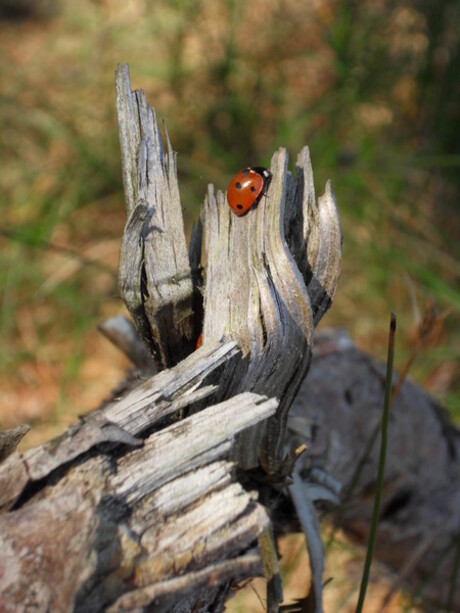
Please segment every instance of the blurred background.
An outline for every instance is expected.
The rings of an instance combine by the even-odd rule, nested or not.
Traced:
[[[144,89],[159,118],[165,118],[178,159],[180,185],[187,232],[198,215],[209,182],[224,190],[235,172],[247,165],[268,165],[274,149],[287,146],[293,160],[304,143],[310,147],[318,196],[330,177],[339,208],[344,235],[343,268],[337,299],[321,325],[345,327],[359,347],[384,358],[390,310],[398,312],[397,368],[416,356],[409,374],[448,408],[453,419],[460,422],[460,245],[459,185],[460,181],[460,4],[455,0],[431,1],[271,0],[79,0],[0,0],[0,329],[0,427],[4,429],[28,421],[33,427],[23,444],[29,447],[58,433],[109,394],[129,364],[96,330],[97,322],[124,311],[117,289],[118,252],[125,221],[113,74],[117,63],[129,63],[132,87]]]

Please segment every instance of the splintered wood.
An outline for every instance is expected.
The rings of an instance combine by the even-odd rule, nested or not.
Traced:
[[[164,125],[164,138],[143,92],[131,90],[127,65],[117,67],[116,90],[127,220],[122,243],[119,270],[120,292],[136,327],[120,317],[101,327],[105,335],[130,357],[138,371],[111,399],[57,439],[22,454],[14,450],[16,433],[5,438],[4,459],[0,467],[0,582],[2,611],[14,611],[33,606],[36,611],[222,610],[229,592],[238,581],[269,571],[268,609],[275,610],[282,592],[268,511],[257,501],[256,481],[244,489],[236,478],[237,468],[263,471],[267,484],[282,484],[292,470],[294,455],[286,459],[285,436],[289,409],[310,366],[314,329],[334,298],[340,272],[341,238],[339,219],[329,183],[322,198],[316,199],[308,147],[297,158],[295,175],[288,170],[288,153],[282,148],[273,155],[270,167],[273,177],[267,193],[245,217],[234,216],[225,202],[225,194],[210,187],[187,249],[178,186],[176,157]],[[195,349],[201,333],[203,344]]]
[[[237,218],[227,205],[225,194],[210,185],[198,224],[192,236],[189,259],[187,258],[176,172],[176,157],[166,132],[166,150],[162,142],[154,111],[147,104],[144,92],[131,92],[127,67],[121,65],[117,72],[117,98],[127,215],[120,266],[121,293],[141,335],[151,347],[160,369],[172,364],[196,347],[190,342],[201,334],[204,344],[236,340],[243,355],[241,360],[231,363],[222,372],[218,398],[225,399],[245,390],[279,398],[278,410],[272,418],[239,436],[233,453],[240,466],[250,469],[260,465],[270,474],[282,474],[286,424],[289,408],[310,366],[314,328],[329,307],[336,292],[341,263],[341,232],[335,203],[329,182],[323,196],[316,200],[309,150],[306,146],[297,157],[295,177],[288,169],[288,154],[284,148],[273,154],[270,168],[272,179],[267,193],[247,215]],[[190,312],[192,302],[196,308]]]

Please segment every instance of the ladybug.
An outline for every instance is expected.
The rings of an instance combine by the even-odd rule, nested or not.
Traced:
[[[261,196],[266,194],[268,188],[272,178],[272,174],[266,169],[262,167],[249,167],[243,169],[234,176],[229,185],[227,192],[227,199],[229,206],[237,216],[241,216],[247,213],[251,207],[255,205],[260,200]]]
[[[202,344],[202,334],[200,334],[196,342],[196,349],[198,349]]]

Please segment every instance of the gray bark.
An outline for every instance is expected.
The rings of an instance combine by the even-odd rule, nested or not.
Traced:
[[[405,587],[434,607],[435,611],[446,609],[450,599],[451,611],[460,610],[460,571],[458,567],[460,524],[460,432],[450,421],[446,412],[418,386],[410,381],[405,381],[391,408],[385,477],[375,557],[399,573],[393,589]],[[307,379],[301,388],[290,413],[288,437],[292,444],[307,442],[309,453],[300,457],[298,468],[309,483],[309,492],[331,511],[333,520],[360,544],[366,545],[372,511],[379,452],[379,427],[383,405],[385,374],[384,365],[358,349],[342,331],[333,331],[320,335],[315,346],[315,359]]]
[[[2,610],[15,611],[34,606],[39,610],[99,610],[111,606],[120,611],[155,603],[152,610],[171,611],[179,602],[191,608],[200,598],[216,611],[223,605],[225,589],[232,581],[264,573],[263,562],[255,544],[269,529],[269,520],[255,493],[246,494],[234,480],[234,465],[225,459],[231,446],[230,439],[214,448],[216,425],[235,430],[275,410],[268,402],[247,397],[206,413],[196,413],[201,422],[172,420],[171,426],[152,435],[139,447],[139,418],[127,419],[132,435],[100,417],[110,415],[122,422],[126,411],[117,409],[120,402],[115,399],[60,439],[23,454],[14,451],[0,466],[0,491],[3,510],[0,516],[0,601]],[[460,609],[460,589],[454,561],[458,544],[460,496],[460,434],[437,403],[410,381],[405,382],[391,410],[387,469],[375,558],[388,564],[397,574],[394,589],[405,587],[431,604],[434,611],[445,609],[452,591],[451,610]],[[384,365],[357,349],[345,334],[336,331],[322,334],[316,339],[311,370],[293,405],[287,431],[288,447],[307,442],[308,450],[297,462],[295,487],[307,488],[309,496],[358,543],[365,544],[368,532],[377,470],[378,440],[362,463],[379,421],[383,402]],[[204,348],[189,381],[183,378],[200,351],[186,360],[176,387],[174,368],[135,388],[137,413],[146,416],[145,427],[149,431],[149,414],[160,423],[170,410],[173,396],[178,416],[187,409],[186,402],[200,402],[200,381],[205,394],[213,392],[209,368],[216,356]],[[275,532],[297,531],[300,527],[286,497],[276,495],[279,505],[271,515]],[[219,352],[217,371],[227,357],[238,359],[238,349],[233,342]],[[201,446],[184,458],[183,451],[191,445],[188,430],[201,439]],[[131,391],[124,397],[124,407],[128,405]],[[202,550],[209,538],[214,545]],[[116,435],[125,441],[115,446]],[[184,465],[199,467],[184,472]],[[75,444],[83,445],[79,456]],[[240,525],[247,515],[249,524]],[[107,430],[98,436],[89,433]]]
[[[295,178],[288,170],[286,150],[277,151],[270,164],[273,179],[266,197],[244,218],[233,217],[222,193],[210,186],[200,220],[194,230],[188,254],[185,242],[176,172],[176,158],[166,134],[166,152],[155,117],[142,92],[131,92],[126,66],[117,70],[117,99],[127,215],[120,260],[120,288],[143,344],[125,319],[102,325],[103,332],[130,357],[138,372],[116,391],[113,398],[57,439],[22,454],[14,450],[27,427],[0,433],[0,599],[2,610],[75,611],[174,610],[222,610],[231,586],[241,579],[264,573],[268,582],[268,609],[277,610],[281,590],[271,531],[299,528],[294,512],[285,513],[287,500],[277,492],[273,500],[283,501],[283,514],[274,506],[273,524],[257,498],[254,481],[244,490],[236,478],[236,468],[264,468],[269,488],[287,488],[308,538],[314,579],[314,610],[321,611],[322,553],[311,500],[338,510],[335,520],[361,540],[368,530],[376,471],[376,447],[364,456],[382,414],[383,367],[354,348],[347,338],[336,334],[317,342],[317,356],[308,380],[295,397],[310,366],[314,328],[332,302],[340,273],[341,235],[330,184],[317,202],[307,147],[297,157]],[[406,382],[393,408],[386,482],[376,555],[401,572],[402,581],[440,605],[460,606],[459,582],[455,578],[460,502],[459,435],[440,410],[420,389]],[[298,459],[292,484],[288,481],[297,455],[289,452],[307,441],[309,451]],[[202,331],[204,345],[194,352],[196,339]]]
[[[278,401],[248,393],[240,395],[179,420],[186,408],[215,392],[215,386],[206,384],[206,377],[239,352],[234,342],[209,349],[209,345],[185,360],[174,369],[165,371],[130,392],[125,398],[108,403],[58,439],[22,454],[15,450],[0,466],[0,588],[2,612],[28,609],[65,611],[75,609],[80,611],[125,610],[154,604],[155,610],[163,611],[191,598],[195,604],[205,586],[209,604],[220,602],[219,595],[228,582],[262,573],[260,554],[254,548],[257,538],[269,529],[269,517],[252,492],[245,492],[233,477],[234,465],[227,460],[234,436],[240,431],[267,418],[275,412]],[[164,425],[152,434],[145,436],[158,422]]]
[[[193,235],[189,261],[187,257],[176,172],[176,159],[166,132],[167,154],[164,150],[154,113],[147,103],[143,92],[131,92],[127,67],[121,65],[117,71],[117,101],[125,192],[128,220],[125,231],[120,262],[120,283],[122,295],[141,335],[151,347],[160,369],[174,363],[193,350],[193,342],[202,332],[203,343],[236,340],[243,353],[243,359],[224,370],[220,387],[221,399],[243,391],[250,391],[278,397],[280,402],[275,416],[255,429],[244,432],[237,441],[233,454],[242,468],[254,468],[260,464],[270,474],[282,473],[284,436],[289,408],[310,364],[314,328],[331,303],[336,291],[341,261],[341,235],[336,207],[329,183],[323,196],[316,201],[309,151],[306,146],[297,157],[295,178],[288,170],[288,154],[282,148],[273,156],[270,169],[273,176],[267,195],[244,217],[236,217],[226,204],[224,194],[209,186],[199,225]],[[202,293],[204,316],[199,299]],[[198,276],[201,263],[203,278]]]
[[[127,67],[121,65],[116,72],[117,104],[127,216],[119,267],[120,291],[147,352],[121,320],[103,326],[103,331],[134,361],[145,383],[131,379],[114,397],[59,438],[23,454],[12,452],[0,466],[0,589],[4,610],[32,607],[45,610],[221,610],[230,587],[236,580],[264,572],[269,582],[268,608],[275,611],[282,596],[268,515],[255,494],[244,490],[235,478],[235,460],[241,469],[262,467],[272,483],[282,483],[292,471],[293,457],[284,451],[288,411],[310,364],[314,327],[332,302],[340,273],[341,235],[334,199],[328,183],[324,195],[316,202],[308,148],[303,149],[297,159],[295,178],[288,170],[288,153],[282,149],[273,156],[270,170],[274,176],[267,194],[243,219],[231,214],[223,194],[210,187],[188,252],[184,235],[175,156],[165,128],[165,149],[154,114],[142,92],[131,92]],[[204,345],[195,351],[196,339],[201,331]],[[160,372],[152,377],[153,363]]]

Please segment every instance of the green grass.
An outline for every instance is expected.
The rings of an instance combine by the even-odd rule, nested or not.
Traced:
[[[391,403],[395,341],[396,327],[396,315],[392,312],[390,326],[386,369],[385,390],[385,394],[381,425],[381,436],[379,460],[373,511],[366,554],[358,601],[356,609],[356,613],[361,613],[364,605],[369,579],[374,547],[375,546],[380,510],[380,504],[384,481],[388,433],[388,427]]]
[[[312,9],[308,4],[267,2],[263,12],[239,0],[192,0],[129,4],[60,1],[58,14],[51,21],[2,23],[0,134],[2,214],[0,233],[1,330],[3,334],[0,373],[4,378],[39,345],[66,336],[72,343],[93,330],[107,301],[119,308],[115,276],[118,261],[96,257],[44,294],[42,290],[55,266],[64,266],[67,258],[58,258],[53,244],[84,253],[100,242],[120,239],[124,218],[114,98],[113,73],[117,62],[130,62],[132,86],[145,88],[160,117],[166,117],[178,160],[185,217],[188,227],[196,217],[209,181],[223,189],[236,170],[249,164],[267,164],[274,149],[286,145],[293,157],[304,144],[310,145],[318,194],[331,177],[344,228],[344,268],[336,302],[325,322],[346,325],[359,344],[370,350],[382,345],[379,335],[390,308],[400,312],[402,350],[409,349],[415,325],[405,273],[410,273],[420,306],[432,295],[440,311],[451,310],[438,344],[417,359],[413,374],[423,384],[433,380],[435,371],[459,362],[459,218],[456,208],[459,156],[454,135],[459,122],[459,106],[452,75],[459,71],[458,5],[448,0],[434,10],[341,2]],[[32,312],[37,328],[37,339],[24,348],[19,312],[27,307]],[[431,388],[455,412],[460,391],[458,375],[446,385]],[[114,272],[111,282],[98,263]],[[74,363],[70,348],[62,360]]]
[[[285,145],[293,158],[306,143],[310,147],[318,196],[329,177],[338,203],[344,234],[343,271],[334,305],[323,324],[345,326],[360,346],[384,359],[387,312],[397,310],[399,326],[396,370],[402,367],[412,352],[417,325],[411,293],[422,311],[431,297],[441,315],[448,313],[418,353],[409,374],[441,400],[460,424],[460,218],[458,207],[460,153],[458,146],[460,103],[460,4],[452,0],[422,4],[360,3],[344,0],[332,3],[283,2],[246,3],[241,0],[171,0],[139,3],[56,0],[59,11],[51,20],[0,23],[0,328],[0,387],[3,399],[11,395],[12,414],[0,412],[0,427],[22,421],[51,423],[54,435],[72,416],[94,407],[101,397],[84,393],[93,383],[84,366],[101,360],[103,374],[110,354],[104,340],[95,353],[96,324],[104,317],[122,311],[117,286],[117,249],[125,221],[115,107],[114,70],[119,62],[129,62],[133,88],[144,88],[159,117],[166,119],[173,146],[179,152],[178,169],[187,231],[198,215],[208,182],[223,190],[235,172],[246,165],[267,165],[274,150]],[[29,397],[36,398],[42,409],[39,414],[25,410]]]

